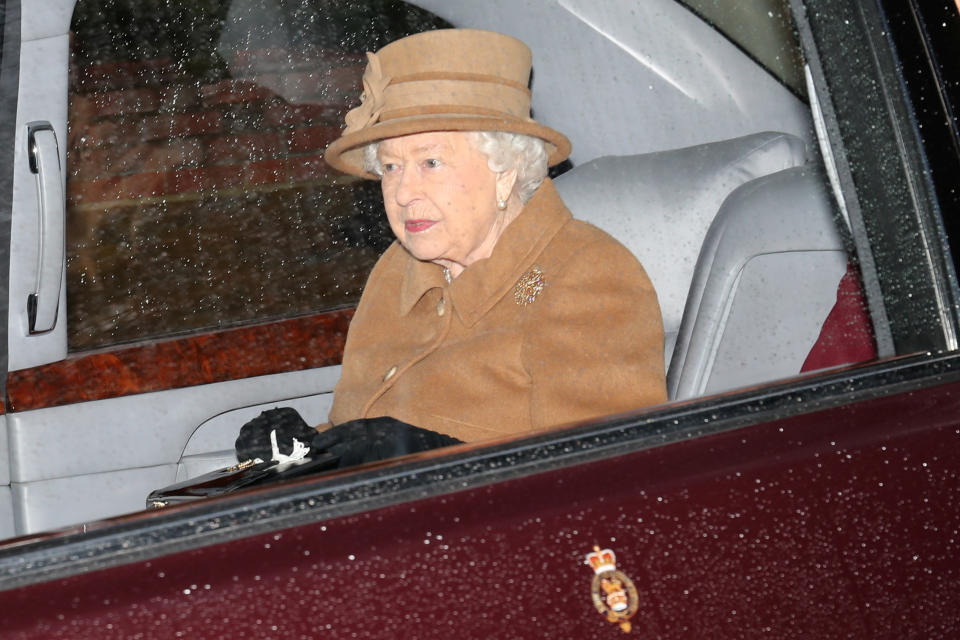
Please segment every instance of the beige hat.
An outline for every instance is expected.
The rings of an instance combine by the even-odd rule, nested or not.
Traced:
[[[325,153],[325,162],[338,170],[363,177],[379,179],[363,169],[363,148],[372,141],[429,131],[507,131],[539,137],[546,142],[549,165],[554,165],[567,158],[571,148],[569,140],[562,134],[529,118],[531,96],[528,86],[531,68],[531,51],[521,40],[493,32],[467,29],[448,29],[423,32],[390,43],[376,53],[367,53],[368,63],[363,76],[363,92],[360,105],[346,114],[346,127],[339,138],[329,145]]]

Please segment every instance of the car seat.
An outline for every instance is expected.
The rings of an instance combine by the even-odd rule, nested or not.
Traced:
[[[801,165],[805,162],[805,143],[795,136],[776,132],[762,132],[738,138],[667,151],[627,156],[605,156],[590,161],[557,178],[556,188],[575,217],[593,224],[608,232],[629,248],[643,264],[658,295],[665,331],[665,366],[669,366],[700,249],[708,229],[725,199],[738,186],[765,175]]]
[[[667,376],[668,392],[672,399],[688,398],[798,374],[836,300],[837,285],[847,269],[847,255],[822,178],[812,167],[798,167],[771,174],[741,185],[726,199],[707,233],[699,256]]]

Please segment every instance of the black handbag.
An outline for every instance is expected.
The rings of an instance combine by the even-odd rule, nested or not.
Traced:
[[[249,487],[254,487],[308,475],[337,468],[340,457],[325,452],[311,457],[307,457],[297,461],[283,462],[268,461],[260,462],[247,461],[228,467],[215,470],[199,476],[152,491],[147,498],[146,505],[148,509],[157,509],[176,504],[180,504],[200,499],[224,495]]]

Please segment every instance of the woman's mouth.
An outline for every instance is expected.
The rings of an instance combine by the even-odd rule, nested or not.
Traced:
[[[438,221],[423,219],[415,219],[413,220],[409,220],[404,223],[406,231],[412,233],[420,233],[432,227]]]

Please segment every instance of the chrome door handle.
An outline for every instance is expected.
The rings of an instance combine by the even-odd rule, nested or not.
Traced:
[[[65,248],[65,203],[58,145],[55,130],[49,122],[41,121],[27,124],[27,139],[30,171],[36,175],[38,194],[38,228],[39,234],[37,276],[34,292],[28,295],[27,305],[30,333],[42,333],[52,330],[56,324],[63,272]]]

